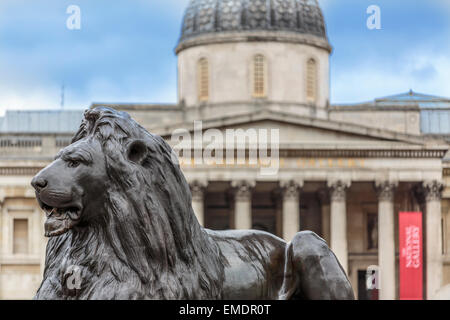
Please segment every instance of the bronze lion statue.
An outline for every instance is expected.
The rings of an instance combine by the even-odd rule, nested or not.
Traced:
[[[50,238],[47,246],[44,277],[34,299],[354,299],[353,291],[346,275],[335,256],[322,239],[312,232],[299,232],[289,243],[269,233],[257,231],[214,231],[202,228],[195,217],[191,203],[191,192],[178,163],[173,160],[173,150],[161,137],[151,134],[124,113],[105,107],[86,110],[84,119],[71,144],[59,152],[52,163],[37,174],[32,181],[39,204],[46,214],[45,235]]]

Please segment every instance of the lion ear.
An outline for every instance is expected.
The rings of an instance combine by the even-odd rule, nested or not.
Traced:
[[[142,164],[142,163],[146,157],[148,152],[146,144],[141,140],[134,140],[128,147],[127,152],[127,156],[129,160],[133,162],[138,164]]]

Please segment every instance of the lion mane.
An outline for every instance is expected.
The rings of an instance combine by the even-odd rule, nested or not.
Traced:
[[[174,159],[172,149],[161,137],[151,134],[133,120],[128,114],[105,107],[96,107],[85,112],[84,120],[71,143],[87,138],[96,139],[101,143],[106,168],[109,179],[102,217],[85,226],[76,228],[58,237],[50,238],[47,248],[46,263],[43,282],[35,298],[117,299],[221,299],[224,279],[224,259],[217,245],[199,224],[191,207],[191,192],[179,165]],[[129,161],[126,155],[128,145],[137,139],[144,141],[148,151],[145,159],[139,164]],[[66,289],[64,284],[73,277],[74,268],[78,268],[81,278],[79,287]]]

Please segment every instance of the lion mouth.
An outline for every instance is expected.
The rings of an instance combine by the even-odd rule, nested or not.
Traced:
[[[42,206],[47,218],[54,217],[55,219],[62,220],[66,218],[66,216],[73,220],[79,220],[81,211],[81,209],[77,207],[64,207],[60,208],[54,207],[49,206],[43,203],[43,205]]]
[[[61,235],[65,233],[75,226],[79,221],[81,217],[82,209],[76,206],[60,207],[53,207],[46,204],[42,202],[41,206],[46,215],[47,219],[44,226],[45,228],[45,237],[52,237]]]

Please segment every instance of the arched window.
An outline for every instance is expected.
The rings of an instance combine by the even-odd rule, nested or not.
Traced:
[[[267,67],[266,60],[264,56],[260,54],[253,56],[253,96],[259,98],[266,96],[267,80]]]
[[[312,58],[307,61],[306,76],[306,91],[307,101],[310,102],[316,102],[317,96],[317,64],[315,59]]]
[[[208,60],[205,58],[201,58],[198,62],[198,97],[199,101],[208,101],[209,97],[209,67]]]

